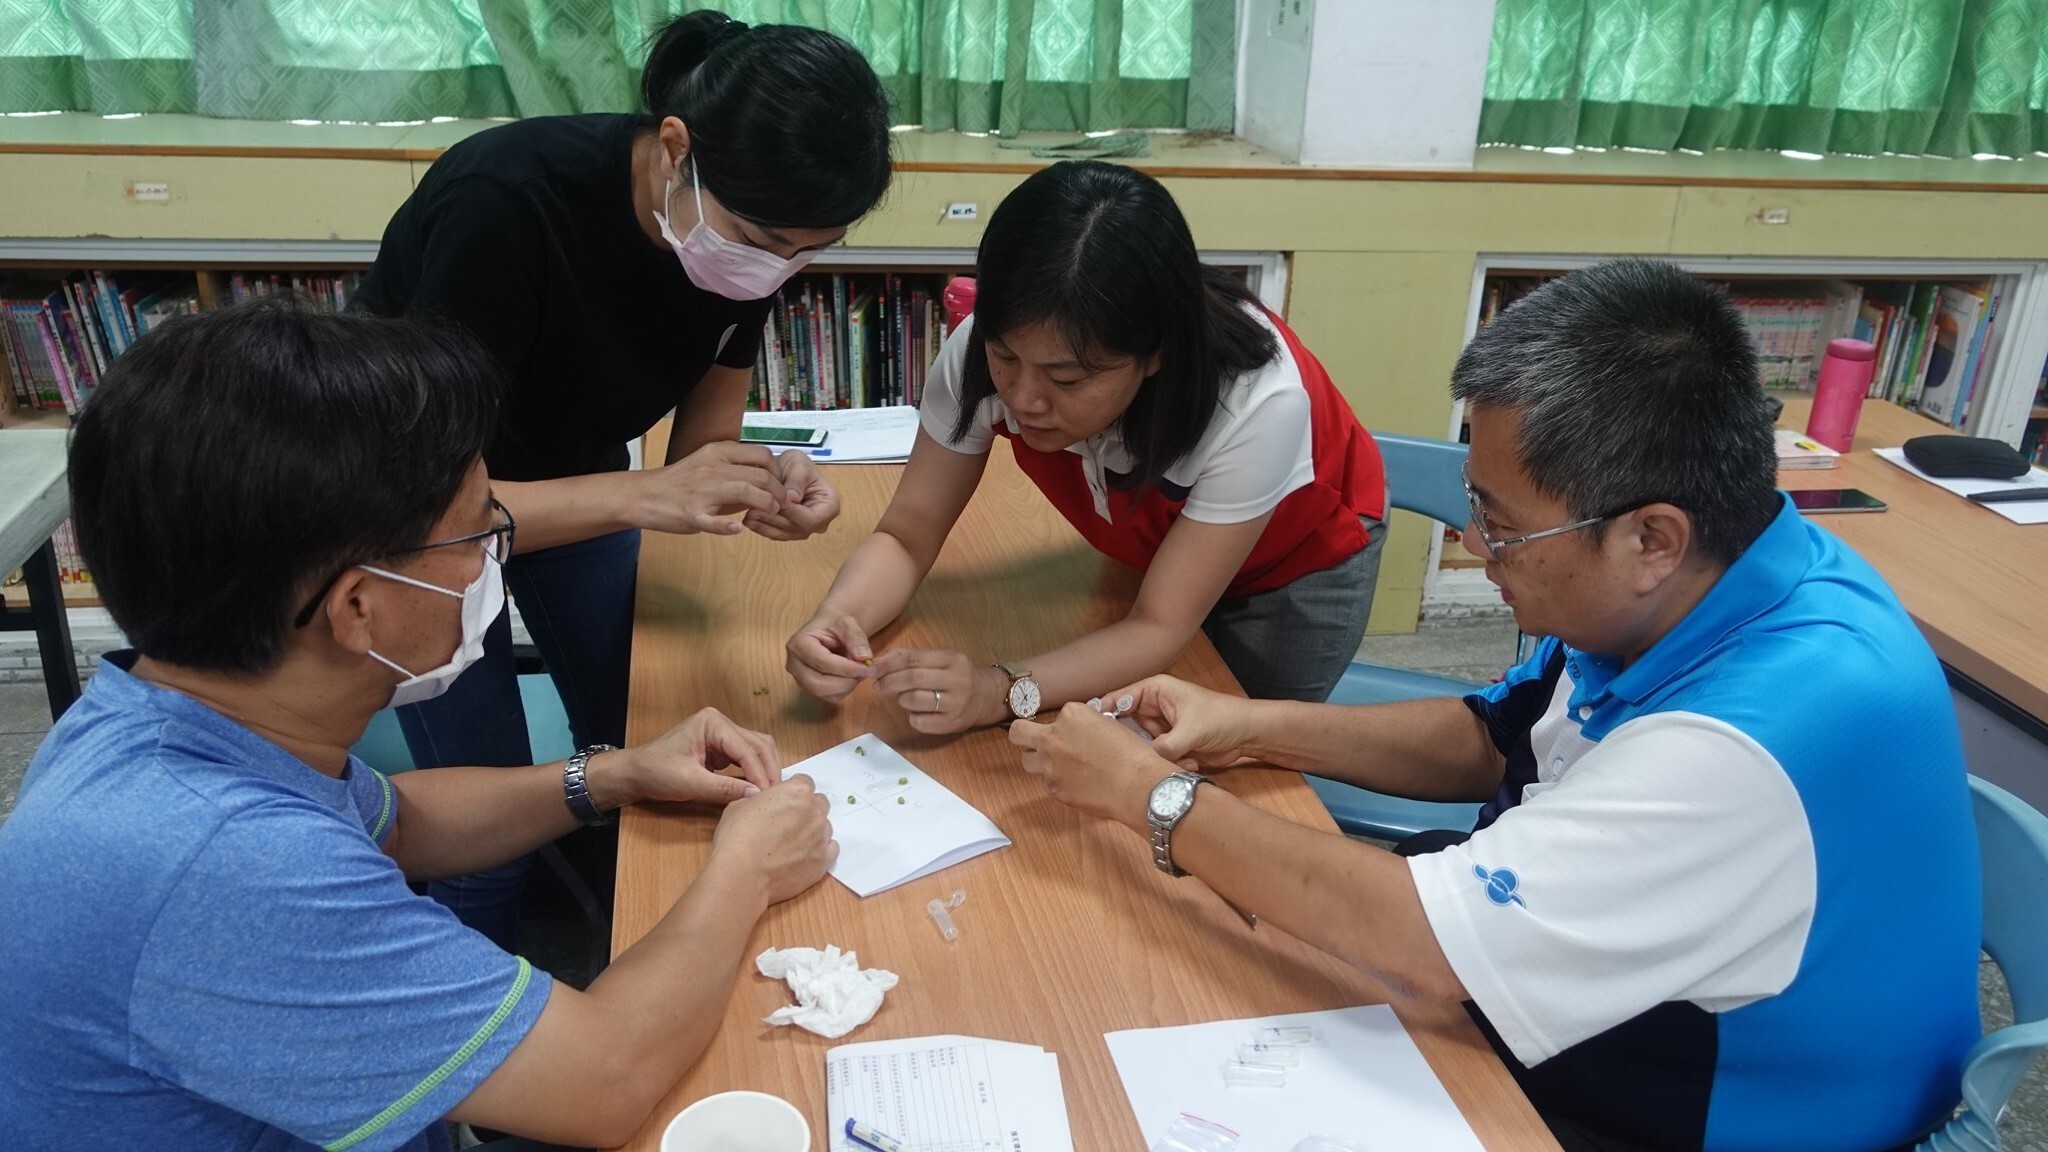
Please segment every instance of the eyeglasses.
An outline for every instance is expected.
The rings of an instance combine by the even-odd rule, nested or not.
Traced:
[[[492,526],[474,533],[429,543],[387,554],[385,558],[407,556],[427,551],[481,542],[486,555],[497,563],[503,564],[512,553],[516,522],[507,508],[493,496],[488,502],[499,519]],[[319,605],[342,573],[338,573],[327,581],[294,619],[294,627],[304,627],[311,621]]]
[[[1469,475],[1460,472],[1470,511],[1470,521],[1491,557],[1499,559],[1502,551],[1508,547],[1547,537],[1555,536],[1583,529],[1617,517],[1642,506],[1646,501],[1602,515],[1584,519],[1553,528],[1501,539],[1495,537],[1486,511],[1479,495],[1469,482]]]

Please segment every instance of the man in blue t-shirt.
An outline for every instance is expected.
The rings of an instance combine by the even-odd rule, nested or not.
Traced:
[[[251,305],[178,321],[144,337],[113,366],[75,427],[69,463],[75,527],[105,603],[135,650],[113,654],[39,749],[0,840],[0,1143],[12,1151],[90,1148],[445,1149],[447,1117],[540,1140],[607,1147],[629,1138],[716,1031],[752,928],[766,908],[815,884],[836,857],[825,807],[804,777],[782,784],[775,743],[706,709],[644,747],[587,750],[565,764],[379,775],[347,753],[380,708],[436,695],[475,657],[504,600],[498,566],[516,543],[480,460],[499,388],[492,360],[462,339],[400,321]],[[491,867],[641,800],[724,803],[708,863],[662,921],[581,993],[505,953],[407,885]]]
[[[1467,346],[1452,381],[1471,423],[1465,546],[1482,559],[1524,632],[1548,638],[1500,683],[1467,697],[1356,708],[1229,698],[1162,677],[1131,688],[1150,748],[1096,712],[1070,706],[1055,725],[1011,730],[1060,799],[1150,835],[1157,862],[1198,875],[1229,900],[1359,966],[1400,997],[1464,1002],[1568,1152],[1703,1149],[1715,1152],[1871,1152],[1909,1145],[1952,1113],[1962,1057],[1978,1035],[1979,864],[1957,723],[1938,661],[1881,578],[1836,538],[1801,519],[1776,487],[1772,426],[1745,327],[1722,293],[1667,264],[1621,260],[1559,278],[1507,310]],[[1245,757],[1415,799],[1486,802],[1470,836],[1425,833],[1395,854],[1271,817],[1173,770],[1226,766]]]

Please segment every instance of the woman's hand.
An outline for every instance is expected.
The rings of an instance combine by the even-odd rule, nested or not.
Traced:
[[[838,493],[823,477],[821,470],[807,452],[792,448],[780,452],[775,458],[775,469],[785,489],[781,512],[772,514],[749,510],[741,521],[747,528],[771,540],[783,541],[800,540],[825,530],[841,511]]]
[[[839,703],[862,681],[874,675],[872,650],[864,630],[850,613],[821,612],[796,632],[786,643],[786,669],[805,692],[829,703]]]
[[[789,514],[789,489],[779,472],[776,458],[764,447],[717,441],[696,450],[680,461],[655,469],[625,474],[641,487],[632,521],[643,529],[675,534],[699,533],[733,535],[743,530],[741,521],[731,518],[737,514],[781,519]]]
[[[916,731],[927,734],[950,734],[999,722],[1011,715],[1007,700],[1009,680],[999,669],[974,662],[962,652],[940,649],[893,649],[873,661],[877,692],[893,695]]]

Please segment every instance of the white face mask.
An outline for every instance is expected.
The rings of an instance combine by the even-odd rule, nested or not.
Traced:
[[[770,252],[726,238],[705,221],[700,186],[692,157],[690,161],[698,221],[685,239],[677,240],[665,211],[673,191],[673,179],[665,184],[662,211],[654,212],[662,237],[669,243],[692,282],[700,288],[730,299],[744,301],[766,298],[816,257],[817,251],[802,252],[787,261]]]
[[[443,694],[458,676],[484,655],[485,633],[504,608],[505,596],[500,561],[487,551],[483,569],[475,580],[459,592],[368,565],[359,566],[366,572],[461,600],[462,639],[448,661],[436,668],[416,674],[373,650],[367,654],[405,678],[396,687],[388,706],[397,707],[432,699]]]

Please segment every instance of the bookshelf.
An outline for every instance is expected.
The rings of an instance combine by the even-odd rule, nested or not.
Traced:
[[[1933,340],[1913,338],[1914,306],[1926,307],[1918,320],[1932,337],[1946,300],[1939,287],[1969,287],[1982,293],[1981,340],[1974,332],[1959,342],[1961,357],[1975,344],[1972,385],[1952,410],[1929,413],[1968,433],[2042,451],[2048,420],[2048,262],[1991,260],[1753,258],[1658,256],[1727,287],[1740,308],[1748,300],[1761,305],[1744,309],[1761,349],[1766,386],[1787,395],[1807,394],[1827,338],[1856,335],[1858,309],[1840,298],[1843,287],[1858,289],[1860,300],[1880,300],[1895,309],[1892,332],[1878,331],[1880,369],[1872,391],[1912,406],[1934,360]],[[1481,254],[1475,263],[1463,337],[1467,343],[1495,309],[1544,280],[1612,257],[1587,255]],[[1478,560],[1468,557],[1452,531],[1432,535],[1425,575],[1424,612],[1447,616],[1505,612]],[[1447,434],[1463,439],[1463,411],[1454,405]],[[1941,391],[1926,396],[1929,408],[1940,404]],[[1783,306],[1805,300],[1811,307]]]
[[[0,428],[69,428],[72,412],[87,402],[100,372],[149,325],[141,320],[146,301],[157,301],[153,324],[253,295],[293,292],[320,305],[341,309],[376,253],[376,243],[357,241],[142,240],[87,237],[74,239],[0,239]],[[764,334],[788,353],[777,366],[801,369],[769,380],[769,356],[763,355],[750,405],[784,409],[913,401],[924,370],[938,351],[940,291],[950,276],[971,274],[975,255],[970,248],[841,247],[825,251],[783,290]],[[904,305],[917,293],[925,308],[917,340],[905,337],[893,350],[884,337],[867,345],[881,354],[873,369],[877,380],[891,367],[900,371],[894,387],[859,388],[830,373],[812,374],[812,366],[845,349],[851,299],[843,289],[901,285]],[[1282,252],[1203,252],[1204,261],[1238,273],[1266,306],[1282,312],[1287,300],[1288,261]],[[97,609],[100,603],[75,549],[60,545],[63,594],[70,609]],[[0,600],[24,601],[25,593],[10,573],[0,573]],[[801,328],[815,334],[819,357],[798,356],[794,337]]]

